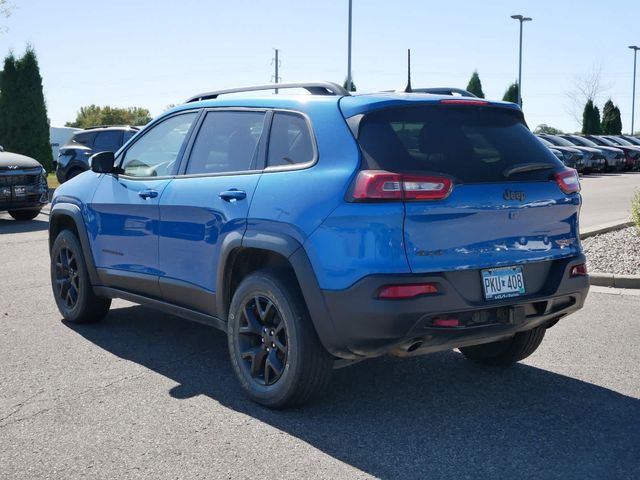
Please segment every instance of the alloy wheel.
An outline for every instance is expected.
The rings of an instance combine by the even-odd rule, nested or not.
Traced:
[[[80,290],[80,284],[78,264],[77,259],[73,251],[63,246],[59,251],[56,257],[55,274],[56,291],[60,299],[68,309],[73,309],[78,301]]]
[[[287,361],[288,351],[288,340],[286,324],[277,308],[271,300],[265,296],[258,295],[245,301],[241,313],[238,331],[238,349],[245,368],[250,374],[253,379],[262,385],[269,386],[277,382],[282,375]]]

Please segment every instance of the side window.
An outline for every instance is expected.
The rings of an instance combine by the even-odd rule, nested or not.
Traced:
[[[109,151],[114,152],[118,150],[122,144],[122,131],[114,130],[97,133],[94,143],[93,149],[97,151]]]
[[[123,135],[123,144],[127,142],[130,139],[137,133],[138,133],[138,130],[126,130]]]
[[[306,163],[313,160],[314,154],[312,139],[307,123],[303,117],[299,115],[290,113],[276,112],[274,115],[270,134],[268,158],[268,166],[286,166]]]
[[[95,137],[95,132],[90,132],[92,133],[81,133],[75,134],[72,138],[71,142],[79,144],[90,147],[92,146],[94,137]]]
[[[258,145],[263,129],[265,113],[261,112],[249,112],[221,111],[221,112],[208,112],[200,128],[192,149],[186,171],[187,174],[217,173],[247,171],[255,168],[255,162]]]
[[[177,168],[176,161],[180,153],[190,128],[197,116],[197,112],[191,112],[170,117],[154,126],[135,142],[131,147],[126,150],[121,166],[126,176],[157,176],[172,175]]]

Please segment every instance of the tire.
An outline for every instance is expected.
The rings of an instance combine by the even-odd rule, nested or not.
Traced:
[[[479,345],[468,347],[460,348],[461,353],[468,359],[476,363],[487,365],[504,366],[513,364],[528,357],[538,348],[542,341],[546,331],[546,327],[538,327],[531,330],[518,333],[514,336],[506,340]]]
[[[281,408],[301,405],[319,397],[329,385],[333,368],[333,358],[321,345],[293,275],[285,271],[273,270],[261,270],[246,277],[240,284],[234,294],[230,305],[228,327],[228,345],[232,365],[239,382],[252,400],[269,408]]]
[[[105,317],[109,310],[111,303],[111,299],[102,298],[95,295],[91,286],[89,277],[81,246],[75,234],[69,230],[64,230],[56,237],[51,250],[51,262],[50,267],[52,288],[57,307],[65,320],[75,323],[89,323],[98,321]]]
[[[10,210],[8,213],[16,220],[22,221],[31,220],[38,216],[41,210],[39,207],[34,209],[14,210]]]

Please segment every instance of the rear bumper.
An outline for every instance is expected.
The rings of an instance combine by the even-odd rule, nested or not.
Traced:
[[[489,302],[484,301],[478,269],[421,275],[377,275],[364,278],[348,289],[339,291],[322,291],[324,300],[332,321],[335,338],[326,343],[342,345],[356,357],[368,357],[386,354],[413,355],[495,341],[541,325],[549,325],[559,318],[576,311],[583,306],[589,287],[588,276],[570,277],[571,266],[585,262],[585,257],[581,255],[565,259],[524,265],[525,285],[532,293],[521,297]],[[380,300],[375,297],[382,286],[403,283],[438,283],[439,293],[406,300]],[[460,327],[435,327],[432,321],[442,317],[458,319]]]

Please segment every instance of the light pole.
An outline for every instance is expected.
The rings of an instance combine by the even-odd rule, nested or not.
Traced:
[[[347,78],[347,91],[351,91],[352,80],[351,71],[351,61],[352,39],[352,0],[349,0],[348,25],[348,55]]]
[[[519,63],[518,86],[518,105],[522,108],[521,84],[522,72],[522,43],[523,27],[523,23],[527,21],[532,21],[532,17],[525,17],[522,15],[512,15],[511,18],[519,21],[520,32],[519,39]]]
[[[629,46],[628,48],[634,50],[634,59],[633,82],[632,105],[631,128],[630,134],[633,135],[634,133],[634,128],[635,106],[635,98],[636,76],[636,63],[637,51],[640,50],[640,47],[636,46]]]

